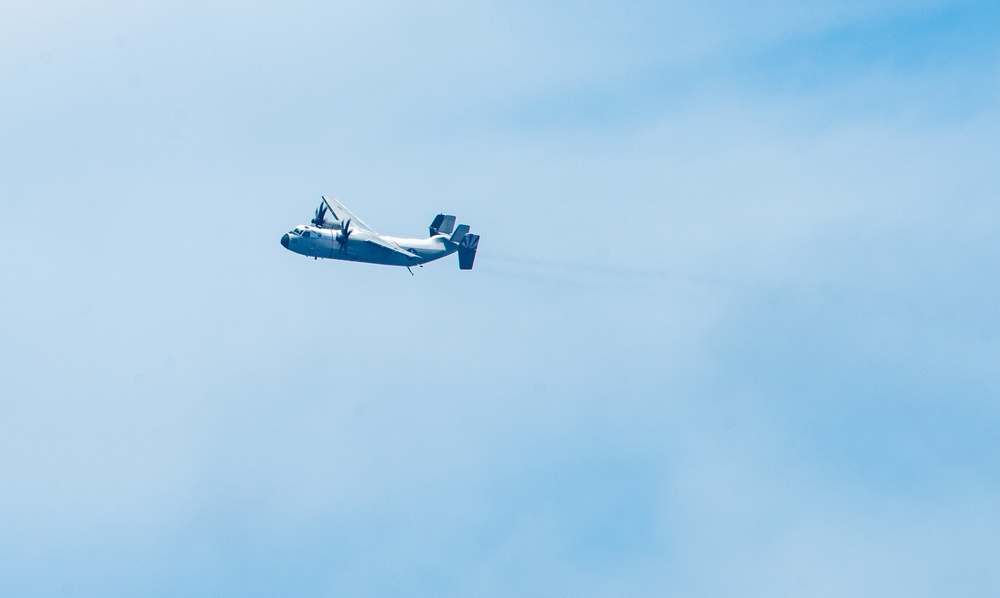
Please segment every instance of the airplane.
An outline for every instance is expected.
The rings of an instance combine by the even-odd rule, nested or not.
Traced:
[[[480,237],[469,232],[470,226],[462,224],[455,228],[456,217],[452,215],[438,214],[433,220],[429,228],[430,235],[427,239],[395,237],[380,235],[349,211],[344,205],[334,198],[324,195],[309,225],[299,225],[281,237],[280,242],[283,247],[298,254],[318,258],[343,260],[406,267],[412,276],[411,266],[419,266],[458,252],[460,270],[472,270]]]

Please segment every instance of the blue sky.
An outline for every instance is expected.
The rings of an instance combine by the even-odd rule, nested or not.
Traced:
[[[430,595],[839,596],[995,595],[1000,589],[1000,461],[996,237],[1000,228],[1000,9],[988,2],[514,3],[113,2],[13,2],[0,7],[0,281],[0,593],[24,596]],[[304,259],[280,248],[279,235],[309,218],[321,194],[333,193],[382,233],[421,235],[436,212],[455,213],[483,236],[475,271],[467,274],[449,259],[416,272]]]

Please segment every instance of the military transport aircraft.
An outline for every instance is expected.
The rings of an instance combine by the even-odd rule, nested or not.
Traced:
[[[350,212],[336,199],[324,195],[310,225],[300,225],[281,237],[281,245],[293,252],[316,258],[334,259],[408,267],[417,266],[458,252],[460,270],[472,270],[480,236],[469,232],[470,226],[462,224],[455,228],[456,217],[451,215],[438,214],[429,227],[430,235],[427,239],[390,237],[378,234]]]

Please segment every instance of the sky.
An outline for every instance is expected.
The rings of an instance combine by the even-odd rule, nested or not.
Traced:
[[[4,0],[0,10],[0,594],[15,596],[994,596],[1000,593],[1000,311],[995,304],[1000,286],[1000,5],[987,1],[533,2],[425,2]],[[307,259],[282,249],[280,234],[309,220],[322,194],[335,195],[380,233],[420,236],[437,212],[455,214],[483,238],[473,272],[448,259],[415,270]]]

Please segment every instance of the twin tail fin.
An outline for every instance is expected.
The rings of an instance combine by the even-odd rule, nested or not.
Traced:
[[[465,233],[459,245],[458,251],[460,270],[472,270],[478,246],[480,235],[475,234]]]
[[[434,219],[429,227],[430,237],[440,234],[450,235],[455,227],[456,217],[452,215],[438,214]]]
[[[455,227],[456,217],[452,215],[438,214],[433,220],[429,227],[429,232],[431,237],[439,235],[450,235],[449,242],[458,244],[459,267],[463,270],[471,270],[474,263],[480,236],[475,234],[471,234],[469,225],[462,224]]]

